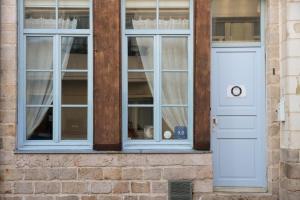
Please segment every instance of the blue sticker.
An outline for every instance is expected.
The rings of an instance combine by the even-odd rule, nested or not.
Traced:
[[[185,126],[176,126],[174,132],[174,139],[187,139],[187,127]]]

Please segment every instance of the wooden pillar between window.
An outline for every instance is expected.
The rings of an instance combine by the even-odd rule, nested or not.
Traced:
[[[120,0],[94,0],[94,24],[94,101],[94,150],[121,150],[121,73],[121,40],[120,36],[121,32],[120,19]]]
[[[211,23],[210,8],[211,10],[210,0],[195,0],[194,5],[195,26],[194,35],[195,39],[194,50],[194,148],[198,150],[210,150],[210,77],[211,43]]]

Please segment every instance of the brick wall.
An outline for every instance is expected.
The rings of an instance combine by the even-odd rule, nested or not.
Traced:
[[[168,180],[193,180],[193,189],[194,193],[212,193],[212,187],[211,155],[207,154],[105,154],[68,154],[64,155],[60,154],[49,154],[45,155],[33,154],[22,154],[14,156],[12,159],[6,161],[6,166],[1,168],[0,177],[4,181],[1,186],[1,192],[6,197],[19,197],[17,199],[35,199],[80,200],[95,199],[116,200],[124,199],[129,200],[141,199],[139,200],[167,200],[167,194]]]
[[[300,0],[281,0],[282,8],[281,18],[282,26],[282,34],[281,41],[282,45],[281,52],[281,65],[282,69],[281,86],[282,90],[281,94],[285,97],[286,120],[281,127],[281,169],[280,173],[281,177],[280,188],[280,195],[281,199],[290,200],[296,200],[300,199],[300,156],[299,158],[300,147],[300,74]]]

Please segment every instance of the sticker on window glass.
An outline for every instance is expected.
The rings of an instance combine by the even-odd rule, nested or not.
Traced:
[[[185,126],[176,126],[174,132],[174,139],[187,139],[187,127]]]

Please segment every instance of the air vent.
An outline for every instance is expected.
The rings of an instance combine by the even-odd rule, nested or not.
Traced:
[[[192,200],[192,181],[169,181],[169,200]]]

